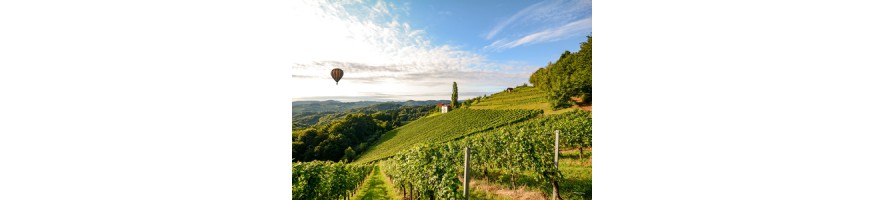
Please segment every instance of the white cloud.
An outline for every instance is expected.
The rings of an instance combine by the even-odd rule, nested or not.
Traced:
[[[560,27],[548,29],[530,34],[516,40],[511,41],[503,40],[498,40],[485,47],[485,49],[494,49],[498,50],[502,49],[513,48],[522,45],[550,41],[555,41],[564,38],[577,35],[587,35],[591,29],[592,25],[592,17],[575,21]]]
[[[560,26],[566,23],[577,19],[581,19],[590,17],[590,12],[592,4],[591,0],[558,0],[554,1],[546,1],[537,3],[529,6],[519,11],[496,25],[486,34],[485,39],[491,39],[506,28],[512,28],[522,26]]]
[[[562,39],[579,35],[589,35],[592,26],[591,13],[591,8],[592,4],[591,0],[559,0],[557,1],[547,1],[534,4],[522,9],[496,25],[485,36],[486,39],[492,39],[505,29],[520,30],[518,31],[510,31],[511,35],[502,36],[483,48],[485,50],[493,50],[498,51],[523,45],[544,42],[556,41]]]
[[[521,65],[502,72],[502,65],[488,61],[485,56],[470,52],[448,45],[434,45],[425,31],[413,28],[410,24],[400,19],[400,13],[408,12],[408,6],[398,6],[382,1],[370,3],[358,1],[335,1],[309,0],[299,2],[295,13],[298,20],[295,26],[302,29],[302,33],[296,36],[298,57],[294,62],[292,76],[294,88],[292,95],[294,99],[312,99],[326,97],[347,97],[356,98],[384,94],[389,97],[372,97],[379,99],[399,98],[420,100],[429,99],[447,99],[450,94],[452,81],[458,81],[460,92],[471,93],[491,92],[525,82],[530,74],[536,67]],[[344,77],[338,86],[329,77],[332,68],[340,68],[345,71]]]

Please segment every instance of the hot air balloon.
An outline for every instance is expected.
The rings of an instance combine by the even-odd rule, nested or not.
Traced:
[[[342,78],[343,74],[343,70],[339,69],[340,68],[336,68],[332,70],[331,73],[332,78],[336,81],[336,85],[337,85],[339,80]]]

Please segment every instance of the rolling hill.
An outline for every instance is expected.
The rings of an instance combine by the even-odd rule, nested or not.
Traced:
[[[409,148],[414,145],[422,143],[437,143],[449,141],[456,139],[478,132],[485,131],[490,129],[515,123],[535,117],[540,114],[540,110],[529,110],[521,109],[499,110],[458,109],[447,113],[434,115],[422,118],[411,122],[399,128],[393,130],[386,133],[380,138],[378,143],[361,155],[354,161],[357,163],[365,163],[389,157],[398,152]]]
[[[312,113],[333,112],[344,112],[353,109],[372,106],[372,105],[383,104],[397,104],[405,106],[411,106],[434,105],[438,103],[448,103],[448,100],[436,100],[416,101],[412,100],[395,102],[364,101],[354,102],[343,102],[331,100],[325,101],[292,101],[292,111],[293,115],[312,112]]]
[[[555,111],[550,108],[549,103],[546,101],[544,92],[535,87],[521,86],[522,87],[517,87],[511,92],[501,92],[493,94],[484,98],[481,98],[479,102],[474,104],[469,107],[471,109],[492,109],[496,110],[503,109],[542,109],[545,115],[558,114],[577,109],[579,108],[576,106]]]

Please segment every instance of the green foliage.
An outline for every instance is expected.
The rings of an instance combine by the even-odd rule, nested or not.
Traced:
[[[549,105],[547,98],[546,93],[538,88],[537,86],[533,87],[527,86],[526,87],[518,86],[511,92],[501,92],[493,94],[483,98],[477,98],[480,101],[471,103],[471,109],[542,109],[545,115],[550,115],[563,113],[573,109],[565,109],[553,110]],[[574,109],[579,109],[575,106]]]
[[[556,109],[568,107],[572,105],[570,98],[577,97],[589,100],[592,95],[592,37],[587,36],[587,42],[582,42],[580,51],[573,53],[566,50],[555,63],[551,63],[545,68],[540,68],[530,76],[529,82],[538,87],[546,93],[547,99],[550,104],[551,108]]]
[[[355,158],[356,154],[354,150],[350,147],[348,147],[345,151],[344,156],[342,160],[346,161],[344,162],[351,161]]]
[[[292,165],[292,200],[311,199],[337,199],[352,195],[371,171],[373,166],[367,165],[348,165],[341,162],[317,161],[311,162],[294,162]]]
[[[458,107],[458,92],[457,83],[455,82],[453,82],[453,88],[451,100],[451,105],[452,109],[454,109]]]
[[[436,111],[434,105],[418,106],[403,106],[399,104],[383,103],[361,108],[353,109],[348,112],[334,113],[320,117],[320,124],[309,126],[305,126],[293,121],[293,137],[292,141],[293,161],[331,160],[336,161],[340,159],[354,160],[356,155],[365,151],[368,145],[377,141],[381,134]],[[355,155],[348,157],[346,156],[346,148],[350,148]]]
[[[385,158],[392,156],[396,153],[410,148],[410,147],[419,143],[436,143],[449,141],[469,135],[473,133],[483,131],[528,119],[538,115],[542,112],[538,110],[489,110],[459,109],[446,113],[424,118],[417,120],[384,134],[379,141],[379,143],[360,155],[356,162],[363,163]]]
[[[382,161],[382,165],[392,180],[394,185],[402,190],[411,190],[410,194],[416,194],[415,196],[420,199],[463,199],[462,193],[458,192],[460,184],[458,177],[458,169],[460,165],[457,161],[461,153],[458,146],[450,144],[444,145],[432,145],[420,144],[406,151],[401,152],[389,159]]]
[[[459,175],[463,173],[463,158],[465,145],[471,147],[471,172],[486,175],[489,170],[504,172],[510,178],[511,186],[515,188],[515,178],[526,172],[536,181],[546,185],[563,180],[563,175],[554,163],[554,149],[555,137],[554,130],[561,130],[561,148],[572,146],[589,145],[590,130],[591,121],[588,111],[573,111],[558,115],[532,120],[514,125],[502,127],[487,134],[469,136],[462,140],[431,144],[420,144],[382,161],[382,165],[397,187],[413,191],[421,198],[460,199],[463,191],[459,192]]]
[[[492,130],[485,131],[474,134],[466,139],[482,137],[498,134],[503,130],[521,130],[531,132],[548,134],[549,137],[553,137],[555,130],[560,130],[561,142],[560,144],[562,149],[592,147],[592,117],[591,112],[579,110],[572,110],[560,114],[547,116],[524,121]]]
[[[374,141],[385,129],[378,124],[377,121],[368,115],[362,114],[351,114],[342,119],[338,120],[326,125],[317,126],[297,131],[293,131],[292,152],[293,150],[293,160],[298,161],[325,160],[331,160],[336,161],[344,157],[345,149],[359,144],[366,141]]]
[[[511,92],[500,92],[484,98],[477,103],[472,105],[473,108],[480,109],[486,109],[517,108],[526,105],[533,105],[543,103],[546,101],[544,92],[533,87],[517,87]]]

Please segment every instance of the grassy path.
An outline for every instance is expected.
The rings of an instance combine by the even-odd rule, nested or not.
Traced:
[[[372,173],[369,177],[369,179],[362,188],[358,191],[355,199],[394,199],[391,194],[392,190],[392,186],[384,180],[385,178],[382,174],[380,167],[376,165],[374,168]]]

